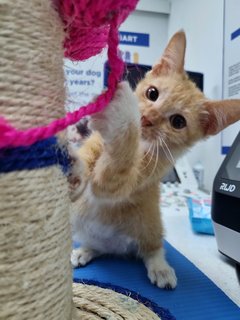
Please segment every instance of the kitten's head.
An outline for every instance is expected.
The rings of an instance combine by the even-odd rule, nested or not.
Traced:
[[[150,142],[157,142],[161,149],[168,147],[175,156],[179,155],[197,141],[202,139],[210,135],[214,135],[229,125],[240,119],[240,100],[210,101],[204,95],[188,77],[184,69],[184,63],[186,43],[185,33],[181,31],[175,34],[171,39],[158,63],[153,66],[152,70],[147,73],[145,77],[138,85],[136,89],[136,94],[139,100],[142,119],[142,138]]]

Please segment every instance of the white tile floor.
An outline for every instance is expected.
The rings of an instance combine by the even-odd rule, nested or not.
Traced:
[[[186,257],[194,264],[206,275],[240,307],[240,286],[237,277],[234,264],[218,252],[215,237],[210,235],[202,235],[193,233],[188,215],[188,210],[187,205],[184,205],[184,199],[179,205],[179,196],[178,201],[174,200],[170,205],[161,207],[166,233],[166,240]],[[165,193],[161,196],[164,198]]]

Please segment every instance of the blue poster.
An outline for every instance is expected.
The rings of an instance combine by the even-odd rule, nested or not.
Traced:
[[[149,47],[150,43],[150,38],[149,34],[141,33],[130,32],[120,31],[119,34],[120,40],[120,44],[128,45],[137,46]]]

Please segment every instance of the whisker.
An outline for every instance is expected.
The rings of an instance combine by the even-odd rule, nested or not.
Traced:
[[[163,138],[162,141],[166,147],[166,149],[167,149],[169,154],[172,161],[172,163],[174,166],[176,162],[167,144]]]
[[[159,140],[163,148],[163,150],[166,156],[170,163],[174,166],[176,162],[175,161],[175,160],[172,155],[172,154],[167,144],[164,140],[163,137],[159,136],[159,139],[161,140]]]
[[[148,154],[149,154],[152,144],[153,143],[151,143],[147,151],[144,155],[142,159],[143,161]]]
[[[147,165],[146,165],[141,169],[144,170],[148,167],[152,160],[154,153],[154,146],[156,145],[153,146],[153,142],[152,142],[150,147],[151,153],[150,159],[148,160]],[[153,151],[152,149],[153,148]]]
[[[152,159],[153,155],[154,147],[152,142],[151,144],[150,148],[150,152],[148,154],[150,153],[150,156],[147,163],[143,168],[144,169],[146,169],[150,163]]]
[[[172,164],[172,160],[168,153],[166,149],[166,147],[163,143],[161,138],[160,140],[160,144],[161,142],[162,149],[168,161]]]
[[[155,162],[154,166],[149,176],[152,176],[150,175],[154,174],[155,171],[158,163],[159,157],[159,146],[158,141],[156,141],[156,145],[155,143],[157,154],[156,155]]]

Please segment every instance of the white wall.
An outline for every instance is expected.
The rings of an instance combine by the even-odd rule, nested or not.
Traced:
[[[120,44],[119,48],[123,51],[127,51],[131,52],[131,57],[133,57],[133,53],[136,51],[139,57],[138,63],[146,65],[153,65],[160,58],[161,54],[165,47],[167,43],[168,39],[168,25],[169,15],[165,14],[148,11],[137,10],[132,13],[120,27],[120,31],[136,32],[149,34],[149,38],[150,42],[149,47],[132,46]],[[132,58],[130,62],[134,62]]]
[[[136,10],[140,11],[155,12],[153,13],[169,14],[170,12],[170,0],[139,0],[139,1],[136,7]]]
[[[225,3],[225,14],[224,51],[224,68],[223,91],[223,95],[224,99],[240,99],[240,67],[238,71],[235,67],[239,66],[240,58],[240,38],[239,36],[233,39],[232,38],[232,34],[238,30],[240,25],[239,13],[240,11],[240,0],[226,0]],[[238,122],[224,130],[222,137],[222,145],[225,147],[229,147],[233,142],[236,136],[240,130],[240,123]],[[233,68],[235,71],[234,73],[230,72]]]
[[[222,99],[222,75],[223,53],[223,13],[224,5],[223,0],[171,0],[171,11],[169,21],[169,37],[178,30],[183,28],[187,36],[187,47],[185,68],[190,71],[202,72],[204,75],[204,91],[207,97],[213,99]],[[198,160],[204,165],[204,184],[206,189],[211,191],[214,177],[223,159],[221,152],[221,133],[216,136],[209,139],[195,146],[187,155],[191,165],[194,165]]]

